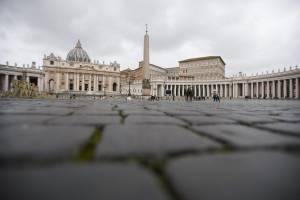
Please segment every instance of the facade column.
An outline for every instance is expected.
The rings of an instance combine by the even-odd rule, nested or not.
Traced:
[[[283,81],[283,90],[284,98],[287,98],[287,81],[285,78]]]
[[[275,92],[276,94],[275,89],[275,80],[273,80],[272,83],[272,97],[274,100],[275,96]]]
[[[224,97],[227,98],[228,87],[227,86],[229,85],[226,84],[224,85],[225,89],[224,87],[225,92]]]
[[[80,81],[79,73],[77,73],[76,76],[76,90],[79,91],[79,87]]]
[[[85,75],[86,74],[82,73],[82,78],[81,91],[85,91]]]
[[[45,90],[46,91],[48,92],[49,90],[49,81],[48,72],[45,72],[45,77],[44,82],[45,88],[44,86]]]
[[[277,89],[277,96],[280,100],[281,96],[281,80],[278,80]]]
[[[295,90],[296,88],[296,94],[295,98],[298,99],[299,99],[299,78],[296,78],[295,81],[296,85]]]
[[[56,76],[57,74],[56,81],[56,91],[58,92],[60,88],[60,74],[58,71],[57,73]],[[28,76],[27,75],[27,77],[28,77]]]
[[[42,92],[43,90],[43,78],[39,76],[38,79],[38,88],[39,92]]]
[[[103,80],[102,83],[103,91],[107,91],[106,84],[106,76],[105,75],[101,76],[103,77],[102,80]],[[130,88],[130,92],[132,89],[133,88]]]
[[[267,80],[267,88],[266,92],[267,92],[266,98],[269,99],[270,97],[270,87],[269,80]]]
[[[107,91],[112,91],[112,77],[111,76],[108,78],[109,82],[109,87],[108,85],[109,90]]]
[[[289,79],[289,97],[292,98],[293,98],[293,90],[292,79],[293,78]]]
[[[68,91],[69,89],[69,75],[66,71],[65,76],[65,90]]]
[[[89,78],[88,91],[91,91],[91,81],[92,77],[90,73],[89,76]]]

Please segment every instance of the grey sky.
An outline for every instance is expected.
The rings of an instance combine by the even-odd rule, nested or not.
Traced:
[[[150,47],[150,62],[163,67],[173,67],[178,66],[177,61],[188,58],[211,55],[221,55],[226,63],[226,74],[230,75],[241,71],[249,74],[291,66],[300,65],[300,0],[221,0],[217,1],[207,0],[102,0],[16,0],[0,0],[0,63],[4,64],[7,60],[12,64],[16,61],[19,65],[35,61],[41,66],[43,54],[53,53],[65,58],[69,50],[74,47],[77,39],[79,39],[92,60],[96,59],[107,62],[117,60],[125,70],[128,66],[135,69],[138,65],[138,61],[142,60],[143,37],[145,29],[145,23],[149,23]]]

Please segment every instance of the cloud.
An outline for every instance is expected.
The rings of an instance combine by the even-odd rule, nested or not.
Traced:
[[[43,54],[53,53],[65,57],[70,49],[74,46],[77,39],[81,39],[82,44],[92,59],[104,60],[107,62],[115,60],[121,63],[122,69],[138,66],[138,61],[142,59],[143,38],[145,22],[149,24],[150,44],[150,58],[152,63],[165,67],[173,67],[178,65],[177,61],[186,58],[210,55],[221,55],[227,64],[226,69],[227,74],[236,73],[240,71],[252,73],[275,69],[275,68],[299,64],[300,41],[298,38],[300,34],[300,2],[296,0],[255,0],[251,1],[233,0],[224,1],[218,0],[213,1],[205,0],[154,0],[150,1],[144,0],[112,0],[108,1],[100,0],[85,1],[81,0],[67,0],[63,1],[55,0],[42,1],[38,0],[1,0],[0,5],[0,63],[10,62],[29,63],[34,60],[41,65]]]

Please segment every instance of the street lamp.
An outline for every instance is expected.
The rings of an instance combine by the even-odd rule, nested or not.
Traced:
[[[130,86],[131,82],[130,75],[128,78],[128,83],[129,87],[128,96],[131,96]]]

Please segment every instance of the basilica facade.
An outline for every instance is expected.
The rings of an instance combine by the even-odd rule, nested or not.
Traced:
[[[100,63],[97,61],[91,62],[91,61],[87,53],[82,47],[80,41],[78,41],[73,49],[70,50],[65,60],[53,54],[51,54],[48,56],[45,55],[43,61],[43,67],[45,75],[44,81],[45,83],[45,90],[47,91],[56,93],[61,92],[82,92],[92,94],[102,94],[100,93],[119,94],[120,76],[120,65],[116,62],[108,64]]]

